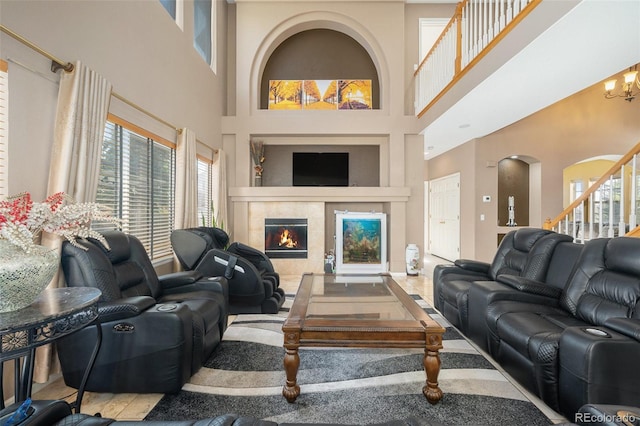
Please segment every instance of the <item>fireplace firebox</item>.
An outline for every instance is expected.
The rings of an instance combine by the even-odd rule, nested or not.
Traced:
[[[307,219],[291,218],[265,218],[265,254],[270,258],[307,258],[308,253],[307,242],[307,232],[308,226]]]

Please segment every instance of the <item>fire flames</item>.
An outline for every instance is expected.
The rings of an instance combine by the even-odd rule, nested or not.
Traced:
[[[284,229],[280,236],[280,240],[278,245],[281,247],[292,248],[296,248],[298,244],[293,234],[288,231],[290,230]]]

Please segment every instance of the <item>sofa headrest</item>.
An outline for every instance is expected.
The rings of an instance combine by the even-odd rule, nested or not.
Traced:
[[[609,240],[606,246],[604,255],[606,268],[612,271],[637,276],[640,280],[640,238],[626,237],[617,237]]]
[[[193,230],[206,235],[209,245],[208,249],[224,249],[229,242],[229,237],[227,233],[223,230],[219,228],[213,227],[199,227],[195,228],[191,228],[188,230]]]
[[[129,259],[131,256],[129,236],[121,231],[112,230],[114,231],[105,231],[101,233],[109,245],[110,249],[108,249],[99,241],[95,239],[90,239],[91,242],[104,251],[107,257],[108,257],[112,264],[117,264]]]
[[[515,231],[513,243],[515,249],[525,252],[529,252],[535,243],[542,237],[552,232],[552,231],[536,228],[522,228]]]

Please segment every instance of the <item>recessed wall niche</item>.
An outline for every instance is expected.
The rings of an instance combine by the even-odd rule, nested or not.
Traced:
[[[380,93],[378,73],[372,59],[362,45],[351,37],[338,31],[326,29],[313,29],[300,32],[290,37],[284,41],[276,48],[267,61],[261,80],[260,97],[260,109],[268,109],[269,85],[269,80],[327,80],[350,79],[366,79],[371,80],[372,109],[379,109],[380,101]]]
[[[530,189],[529,178],[529,164],[521,160],[508,158],[505,158],[498,163],[498,226],[509,226],[509,197],[513,195],[514,205],[514,214],[515,226],[529,226],[529,193]]]
[[[292,168],[293,152],[340,152],[349,154],[349,186],[374,187],[380,186],[380,149],[378,145],[271,145],[265,143],[262,183],[263,186],[292,186],[293,166]]]

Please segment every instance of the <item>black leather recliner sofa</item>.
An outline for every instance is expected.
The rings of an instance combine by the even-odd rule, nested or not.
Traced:
[[[88,391],[120,393],[124,392],[145,393],[153,392],[174,393],[200,368],[220,342],[228,324],[228,287],[226,279],[218,277],[207,278],[196,272],[183,272],[158,277],[142,244],[137,238],[119,231],[108,231],[103,234],[111,249],[106,248],[97,240],[77,240],[81,248],[68,243],[63,243],[61,261],[67,285],[71,287],[85,286],[98,288],[102,293],[98,306],[98,319],[102,332],[102,344],[86,386]],[[97,338],[96,327],[91,326],[58,340],[57,347],[65,384],[78,389],[90,358]]]
[[[215,227],[199,227],[176,230],[171,233],[171,242],[175,254],[184,269],[196,271],[206,276],[223,276],[229,281],[229,295],[230,313],[234,314],[247,313],[261,313],[270,314],[277,313],[285,300],[285,293],[279,286],[280,281],[279,274],[275,271],[271,262],[265,254],[254,248],[241,243],[235,242],[229,245],[229,238],[225,231]]]
[[[456,260],[453,265],[436,265],[433,277],[435,307],[455,326],[465,333],[468,328],[468,292],[473,281],[495,280],[500,274],[508,274],[525,277],[534,280],[541,280],[545,277],[552,254],[557,244],[564,241],[571,241],[571,237],[542,229],[530,228],[522,228],[510,232],[503,238],[491,263],[465,259]]]
[[[640,354],[640,238],[619,237],[592,240],[583,245],[564,241],[557,245],[550,259],[546,275],[539,281],[508,274],[498,275],[495,281],[475,281],[467,291],[470,327],[468,336],[482,347],[512,376],[551,407],[571,419],[584,404],[602,404],[637,405],[640,400],[640,371],[636,368]]]

